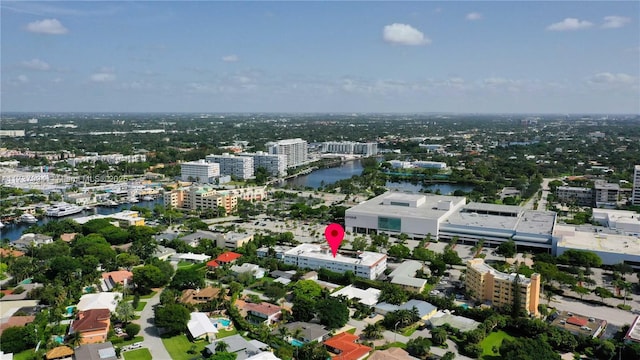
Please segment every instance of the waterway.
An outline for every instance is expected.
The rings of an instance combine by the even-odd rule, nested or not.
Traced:
[[[363,167],[360,160],[355,160],[342,163],[341,166],[316,170],[309,174],[286,180],[286,184],[295,187],[308,187],[317,189],[324,185],[332,184],[340,180],[348,179],[355,175],[359,175],[363,172]],[[387,182],[386,187],[393,190],[408,192],[412,192],[429,191],[433,193],[438,192],[443,195],[448,195],[457,190],[468,192],[472,191],[474,187],[473,185],[442,183],[432,184],[424,187],[420,184],[413,184],[404,180],[403,182]]]
[[[46,216],[38,220],[37,225],[42,225],[52,221],[74,218],[96,214],[107,215],[122,211],[127,210],[132,206],[137,206],[152,209],[156,204],[163,205],[163,201],[162,196],[152,201],[143,201],[133,204],[122,204],[115,207],[96,207],[91,210],[84,210],[83,212],[60,218],[55,218]],[[18,223],[14,223],[12,224],[6,224],[0,231],[0,239],[9,239],[10,241],[14,241],[20,238],[24,231],[34,224]]]

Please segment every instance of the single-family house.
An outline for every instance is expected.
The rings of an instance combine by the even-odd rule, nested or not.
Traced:
[[[49,244],[53,242],[53,238],[51,236],[42,234],[28,233],[24,234],[17,240],[12,243],[17,249],[24,251],[28,249],[32,246],[39,247],[45,244]]]
[[[287,328],[292,337],[299,331],[300,335],[295,337],[296,339],[305,343],[309,343],[315,341],[320,343],[326,340],[330,336],[330,331],[323,326],[318,324],[305,322],[294,322],[281,325]],[[279,333],[278,329],[273,331],[274,335],[275,334]]]
[[[211,256],[203,254],[185,253],[177,253],[172,256],[172,261],[182,261],[194,263],[201,263],[207,261],[212,258],[211,257]]]
[[[242,255],[237,253],[231,252],[225,252],[216,258],[206,263],[207,268],[210,272],[214,270],[218,267],[223,265],[230,264],[234,263],[237,259],[241,257]]]
[[[0,248],[0,259],[11,257],[15,258],[20,257],[25,255],[25,253],[21,251],[10,249]]]
[[[362,360],[368,356],[372,349],[370,347],[359,344],[356,342],[359,338],[358,336],[345,332],[344,332],[330,338],[323,343],[330,353],[336,354],[336,358],[343,360]]]
[[[197,232],[180,237],[179,240],[184,242],[188,245],[192,247],[197,247],[202,239],[206,239],[211,240],[215,243],[217,240],[217,234],[209,231],[198,230]]]
[[[385,350],[378,350],[371,354],[368,360],[419,360],[419,359],[410,355],[404,349],[395,347],[390,348]]]
[[[385,302],[376,304],[374,308],[375,312],[381,315],[386,315],[387,313],[399,310],[412,310],[414,306],[418,311],[420,319],[425,321],[432,317],[437,312],[437,308],[433,305],[427,302],[420,300],[412,299],[399,306],[386,303]]]
[[[355,287],[353,285],[349,285],[331,294],[332,297],[344,296],[348,298],[349,300],[354,299],[358,299],[359,303],[369,306],[374,306],[378,301],[381,290],[373,288],[368,288],[367,290],[363,290]]]
[[[416,272],[419,270],[424,270],[424,265],[418,261],[412,260],[406,260],[401,264],[392,272],[389,275],[392,284],[395,284],[400,286],[406,290],[421,293],[428,282],[426,279],[416,278]]]
[[[230,270],[237,274],[250,273],[255,277],[253,278],[259,279],[263,278],[267,270],[264,269],[255,264],[249,263],[245,263],[241,265],[235,265],[231,266]]]
[[[118,360],[113,344],[110,342],[104,342],[106,343],[88,344],[82,345],[75,349],[74,360]]]
[[[205,348],[205,352],[210,355],[215,354],[215,350],[217,342],[224,342],[227,346],[226,352],[232,353],[236,354],[236,360],[255,360],[252,357],[260,354],[268,349],[269,346],[256,340],[247,340],[240,335],[236,334],[231,336],[216,340]]]
[[[154,258],[155,257],[163,261],[165,261],[169,259],[175,255],[177,250],[159,245],[158,245],[154,254]]]
[[[202,289],[185,289],[182,293],[180,300],[181,303],[194,305],[197,304],[207,303],[216,298],[217,298],[221,290],[220,288],[215,288],[210,286]]]
[[[265,323],[267,326],[279,320],[282,314],[281,307],[276,305],[265,302],[262,302],[258,304],[254,303],[246,302],[242,300],[237,300],[235,304],[237,308],[241,311],[242,315],[247,318],[248,321],[256,324]]]
[[[79,333],[81,337],[80,342],[82,344],[88,344],[102,342],[106,341],[110,325],[110,320],[111,312],[107,309],[91,309],[93,310],[80,311],[78,314],[78,318],[71,323],[70,330],[70,334]]]
[[[4,330],[10,327],[23,327],[31,323],[35,320],[35,316],[33,315],[29,315],[25,316],[12,316],[5,322],[1,324],[0,325],[0,335],[2,334]]]
[[[116,307],[118,303],[123,297],[121,293],[117,292],[100,292],[102,293],[86,294],[82,295],[78,304],[77,303],[77,307],[79,311],[83,311],[95,309],[107,309],[111,312],[114,312]]]
[[[69,243],[74,240],[78,233],[64,233],[60,235],[60,239],[65,242]]]
[[[190,335],[192,339],[209,339],[209,341],[213,340],[218,332],[217,328],[213,325],[212,321],[208,318],[207,314],[200,312],[192,312],[187,327]]]
[[[45,357],[46,360],[69,360],[73,359],[74,351],[71,347],[63,345],[64,346],[59,346],[52,349],[46,352]]]
[[[216,243],[217,247],[221,248],[225,248],[234,250],[241,247],[245,244],[253,240],[254,238],[253,234],[241,233],[232,232],[228,232],[223,234],[214,234],[216,239]]]
[[[101,286],[102,290],[106,292],[111,290],[119,284],[126,288],[132,287],[133,281],[133,276],[132,272],[124,270],[115,271],[107,272],[102,273]]]

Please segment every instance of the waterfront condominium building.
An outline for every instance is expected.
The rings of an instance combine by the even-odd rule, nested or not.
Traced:
[[[321,148],[322,153],[346,154],[355,154],[367,156],[372,156],[377,154],[377,143],[362,143],[346,141],[341,142],[326,142],[322,143]]]
[[[181,177],[182,181],[192,181],[204,183],[208,183],[213,182],[214,178],[220,176],[220,165],[215,163],[209,163],[204,160],[197,160],[199,161],[187,162],[181,164]]]
[[[269,154],[278,155],[283,154],[287,156],[287,167],[290,168],[299,166],[305,164],[307,161],[307,141],[297,138],[295,139],[290,139],[280,140],[276,142],[268,142],[265,144]]]
[[[206,156],[206,161],[210,163],[217,163],[220,167],[220,173],[223,175],[228,175],[245,180],[254,177],[254,159],[250,157],[237,156],[226,153],[221,155],[210,155]]]
[[[283,154],[278,155],[276,154],[270,154],[261,151],[254,153],[243,153],[237,154],[240,156],[253,158],[253,164],[254,174],[258,168],[262,168],[266,169],[267,173],[271,176],[277,177],[286,175],[287,163],[287,156]]]
[[[631,201],[633,205],[640,205],[640,165],[635,165],[634,172],[633,180],[632,201]]]
[[[540,284],[541,280],[540,275],[536,273],[532,274],[530,279],[522,275],[513,273],[509,274],[500,272],[485,263],[483,259],[478,258],[467,261],[465,284],[467,293],[472,299],[490,304],[493,306],[501,307],[507,305],[513,306],[516,294],[520,295],[520,305],[527,313],[537,315],[540,295]]]
[[[343,273],[347,271],[352,271],[356,276],[372,280],[383,274],[387,267],[387,255],[379,253],[365,251],[351,256],[338,253],[334,259],[329,247],[325,245],[311,244],[305,243],[286,251],[285,252],[283,261],[287,264],[295,265],[301,268],[306,268],[314,270],[324,268],[334,272]]]

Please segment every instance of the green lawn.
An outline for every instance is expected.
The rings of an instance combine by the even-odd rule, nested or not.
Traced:
[[[417,323],[402,329],[402,335],[408,337],[412,335],[418,328],[420,325],[421,324]]]
[[[136,307],[135,311],[143,311],[144,308],[147,302],[141,301],[139,301],[137,308]]]
[[[149,350],[145,348],[140,349],[128,351],[122,353],[124,357],[125,360],[152,360],[152,357]]]
[[[230,330],[229,331],[224,329],[219,329],[217,335],[216,333],[216,338],[218,339],[234,335],[238,333],[235,327]]]
[[[480,344],[483,348],[482,357],[484,359],[489,359],[495,357],[499,357],[499,353],[493,351],[492,349],[495,345],[498,349],[504,339],[514,339],[512,336],[503,331],[496,331],[498,332],[493,332],[483,340]]]
[[[156,291],[151,291],[151,293],[146,295],[141,296],[140,298],[143,299],[149,299],[153,297],[154,295],[155,297]]]
[[[34,353],[35,353],[34,349],[28,349],[30,350],[26,350],[19,353],[15,353],[13,356],[13,359],[16,360],[26,360],[31,359]]]
[[[405,349],[406,349],[406,344],[401,342],[395,342],[387,344],[380,346],[374,348],[377,350],[385,350],[389,348],[394,347]]]
[[[141,342],[145,339],[144,338],[143,336],[137,336],[132,339],[121,342],[115,343],[114,346],[121,347],[132,344],[137,342]],[[112,337],[107,340],[111,341]],[[113,337],[116,338],[117,340],[117,337]]]
[[[198,341],[194,343],[188,340],[187,335],[180,335],[169,338],[163,338],[162,340],[166,348],[170,355],[173,360],[188,360],[192,359],[200,354],[200,353],[208,343],[203,340]],[[189,354],[188,351],[193,347],[191,346],[195,345],[195,354]]]

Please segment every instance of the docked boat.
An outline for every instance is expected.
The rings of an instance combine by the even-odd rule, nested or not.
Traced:
[[[32,224],[37,222],[38,221],[36,217],[31,214],[27,213],[25,213],[21,215],[19,219],[20,222]]]
[[[103,203],[99,205],[109,207],[115,207],[119,206],[119,203],[115,201],[111,200],[108,200]]]
[[[0,229],[2,229],[5,225],[0,221]]]
[[[62,217],[75,214],[83,211],[82,207],[72,204],[62,203],[53,205],[45,210],[45,215],[52,217]]]
[[[153,201],[154,199],[154,197],[148,195],[146,196],[145,196],[141,199],[144,201]]]

